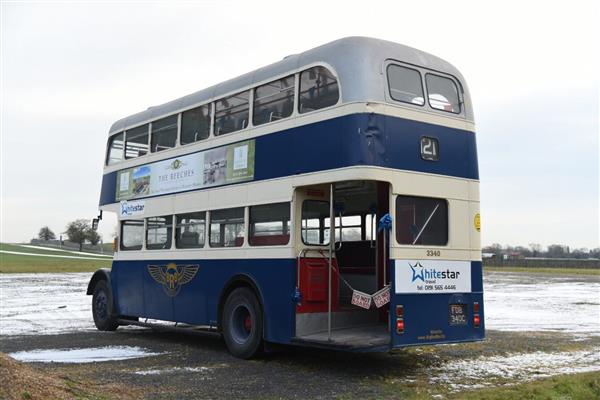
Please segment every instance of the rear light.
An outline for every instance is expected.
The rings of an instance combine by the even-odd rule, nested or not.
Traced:
[[[473,323],[476,328],[480,326],[480,316],[477,314],[475,314],[473,318]]]
[[[473,312],[476,314],[478,314],[480,309],[479,304],[478,302],[474,302],[473,305]]]
[[[118,237],[116,237],[113,239],[112,248],[113,252],[116,252],[118,248]]]
[[[398,318],[396,324],[396,330],[398,334],[400,334],[404,333],[404,329],[405,327],[403,318]]]
[[[397,305],[396,308],[396,317],[402,318],[404,314],[404,312],[403,305]]]

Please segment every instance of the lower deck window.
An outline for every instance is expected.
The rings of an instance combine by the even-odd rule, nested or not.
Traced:
[[[289,243],[290,233],[290,203],[279,203],[273,204],[254,206],[250,207],[250,225],[249,244],[252,246],[282,245]]]
[[[244,207],[212,211],[211,210],[210,225],[210,247],[239,247],[243,245],[244,237],[244,231],[245,227],[244,222]]]
[[[398,196],[396,200],[396,239],[399,244],[418,245],[446,245],[448,242],[448,210],[447,201],[442,199],[408,196]]]
[[[121,235],[120,250],[141,250],[143,244],[144,224],[144,220],[126,220],[121,222]]]
[[[196,212],[194,213],[180,214],[176,216],[176,248],[200,248],[204,246],[205,238],[205,212]]]
[[[163,249],[167,249],[171,248],[172,226],[172,216],[162,216],[160,217],[152,217],[147,219],[146,242],[146,248],[150,250]]]

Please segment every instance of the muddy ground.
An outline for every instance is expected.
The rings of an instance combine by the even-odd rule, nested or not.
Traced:
[[[0,330],[9,334],[0,335],[0,352],[12,354],[45,349],[95,349],[109,347],[108,352],[116,354],[120,351],[142,353],[143,357],[120,360],[81,363],[33,362],[30,366],[78,381],[93,380],[103,384],[116,384],[143,394],[148,399],[212,398],[217,399],[242,398],[393,398],[414,397],[453,398],[468,390],[517,383],[553,375],[600,370],[600,296],[598,278],[580,277],[520,277],[513,274],[496,274],[486,278],[486,309],[493,329],[488,329],[485,342],[411,348],[387,354],[358,354],[281,346],[257,360],[245,361],[230,357],[219,335],[158,332],[141,328],[120,328],[115,332],[99,332],[88,328],[91,318],[81,302],[81,309],[68,311],[76,297],[72,290],[50,289],[46,279],[36,299],[22,299],[10,310],[4,309]],[[65,287],[85,285],[85,279],[75,275]],[[518,311],[505,306],[508,300],[520,305]],[[11,290],[6,281],[3,287],[4,297]],[[66,314],[70,316],[70,324],[64,325]],[[48,328],[54,334],[38,334]],[[35,301],[41,309],[36,318]],[[544,312],[549,312],[555,318],[549,319]],[[56,319],[52,310],[58,310]]]

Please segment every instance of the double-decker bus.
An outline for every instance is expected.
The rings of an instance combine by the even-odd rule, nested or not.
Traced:
[[[395,43],[368,38],[352,37],[334,41],[217,85],[121,119],[112,125],[108,137],[100,201],[100,211],[117,213],[119,233],[111,270],[99,270],[92,276],[87,292],[92,298],[93,318],[98,329],[110,331],[122,324],[220,331],[231,354],[243,358],[254,357],[270,343],[311,346],[357,351],[383,351],[406,346],[483,340],[484,320],[479,211],[479,183],[473,111],[465,80],[456,68],[436,56]]]

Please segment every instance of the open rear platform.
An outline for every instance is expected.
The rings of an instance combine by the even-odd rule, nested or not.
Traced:
[[[390,333],[387,325],[383,324],[373,325],[332,329],[330,342],[327,331],[313,333],[293,338],[292,343],[319,347],[334,348],[342,350],[364,351],[387,348],[390,343]]]

